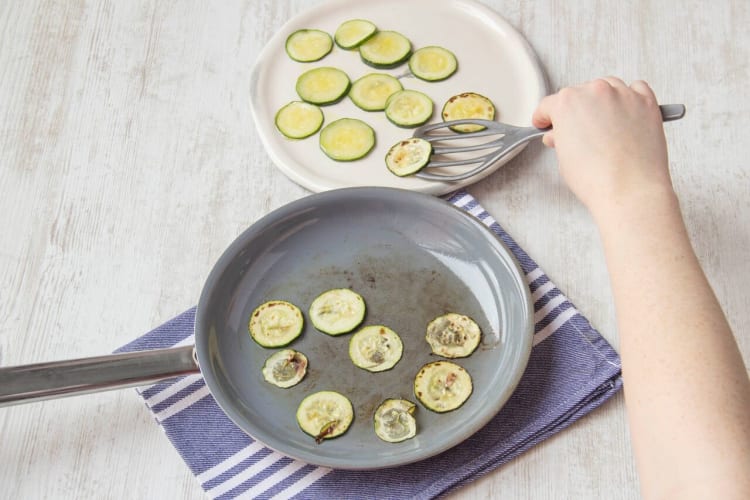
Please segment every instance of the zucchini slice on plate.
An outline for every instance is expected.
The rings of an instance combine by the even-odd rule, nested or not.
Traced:
[[[320,134],[320,146],[324,153],[332,159],[339,161],[353,161],[364,157],[371,151],[375,144],[375,132],[370,126],[360,120],[349,118],[342,118],[331,123],[324,127]]]
[[[291,34],[287,39],[285,45],[286,52],[291,59],[300,62],[313,62],[321,59],[331,51],[333,46],[333,42],[329,34],[320,30],[314,29],[301,29]]]
[[[359,331],[351,338],[349,346],[349,355],[352,361],[357,367],[373,372],[379,372],[388,370],[395,366],[401,358],[403,351],[403,344],[397,333],[383,325],[366,326]]]
[[[352,405],[348,398],[339,393],[332,391],[320,391],[304,398],[298,408],[296,415],[297,422],[303,431],[315,438],[316,443],[320,444],[325,439],[330,439],[339,436],[347,431],[354,417],[354,413]]]
[[[265,380],[270,383],[281,388],[288,388],[297,384],[305,377],[308,364],[308,359],[303,353],[290,349],[285,349],[275,353],[268,358],[264,364],[262,371]]]
[[[458,409],[469,397],[473,390],[471,377],[465,369],[454,363],[447,361],[437,361],[426,364],[422,367],[416,376],[414,384],[414,391],[416,396],[425,407],[435,412],[442,413]]]
[[[294,305],[285,301],[275,300],[266,302],[257,307],[251,315],[249,323],[249,332],[252,338],[260,345],[264,347],[281,347],[289,344],[301,334],[304,322],[302,312]]]
[[[364,318],[366,309],[364,299],[357,293],[349,289],[332,289],[321,294],[313,301],[309,309],[309,317],[314,327],[320,331],[333,336],[348,333],[361,324]]]
[[[378,68],[394,68],[406,61],[411,53],[411,42],[403,35],[394,31],[379,31],[372,36],[359,46],[360,57],[365,64]]]
[[[349,96],[356,106],[366,111],[380,111],[385,109],[387,99],[394,93],[403,89],[402,85],[398,79],[390,75],[381,73],[370,73],[360,78],[353,83],[349,92]]]
[[[428,164],[432,153],[432,145],[429,141],[419,138],[410,138],[399,142],[390,148],[385,158],[385,162],[388,169],[394,174],[401,177],[413,174],[419,171]]]
[[[391,95],[386,103],[385,114],[390,121],[398,126],[407,128],[419,126],[427,122],[432,115],[434,106],[433,102],[428,96],[421,92],[413,90],[402,90]]]
[[[472,354],[480,343],[481,331],[477,323],[467,316],[454,313],[447,313],[436,318],[429,323],[426,332],[426,340],[431,347],[434,354],[448,358],[457,358],[466,357]]]
[[[361,19],[353,19],[344,22],[338,27],[334,35],[334,39],[337,45],[344,49],[353,49],[357,47],[376,33],[377,29],[376,25],[369,21]]]
[[[301,101],[294,101],[285,105],[276,113],[275,120],[275,124],[278,130],[285,136],[292,139],[300,139],[305,138],[317,132],[323,124],[324,118],[322,110],[316,105]]]
[[[417,432],[416,420],[413,415],[416,409],[416,405],[410,401],[402,399],[386,399],[376,410],[374,416],[374,429],[377,436],[384,441],[394,443],[400,442],[415,436]]]
[[[323,105],[334,104],[343,98],[348,92],[350,85],[350,80],[347,74],[343,71],[337,68],[329,67],[319,67],[308,71],[302,74],[297,80],[295,88],[299,96],[306,102],[319,105]]]
[[[414,76],[427,81],[438,81],[443,80],[451,76],[457,69],[458,65],[455,55],[447,49],[437,46],[427,46],[419,49],[412,54],[408,63],[410,70]]]
[[[473,118],[477,119],[492,120],[495,118],[495,106],[487,97],[473,92],[466,92],[451,97],[445,104],[442,110],[442,117],[444,121],[448,121]],[[471,124],[455,125],[450,128],[456,132],[462,133],[479,131],[484,129],[484,126]]]

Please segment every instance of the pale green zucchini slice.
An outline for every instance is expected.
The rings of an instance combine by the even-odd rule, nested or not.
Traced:
[[[285,45],[286,52],[291,59],[300,62],[311,62],[319,60],[326,56],[332,50],[333,42],[329,34],[320,30],[314,29],[301,29],[291,34],[287,39]]]
[[[365,302],[361,295],[349,289],[331,289],[318,296],[312,303],[309,309],[309,317],[314,327],[324,333],[335,336],[350,332],[362,323],[366,310]]]
[[[460,407],[469,397],[473,390],[471,377],[465,369],[454,363],[447,361],[437,361],[426,364],[422,367],[416,376],[414,384],[414,393],[419,400],[426,408],[439,413],[451,411]]]
[[[374,416],[374,429],[376,434],[381,440],[392,443],[397,443],[411,438],[415,436],[417,432],[417,425],[415,417],[413,415],[416,409],[416,405],[410,401],[402,399],[386,399],[376,410]]]
[[[320,146],[324,153],[332,159],[339,161],[353,161],[364,157],[371,151],[375,144],[375,132],[370,126],[360,120],[349,118],[342,118],[331,123],[324,127],[320,134]]]
[[[322,110],[316,105],[301,101],[294,101],[285,105],[276,113],[275,120],[275,125],[280,132],[287,137],[293,139],[302,139],[310,136],[317,132],[323,124],[324,118]]]
[[[348,398],[337,392],[331,391],[320,391],[304,398],[297,409],[296,418],[299,426],[304,432],[315,438],[316,443],[320,444],[325,439],[330,439],[339,436],[347,431],[354,417],[354,413],[352,405]]]
[[[260,345],[264,347],[281,347],[287,345],[297,338],[302,332],[304,321],[302,313],[299,308],[289,302],[278,300],[272,300],[264,303],[257,307],[251,315],[249,323],[249,332],[252,338]]]
[[[334,35],[334,40],[339,47],[349,50],[357,47],[376,33],[377,29],[376,25],[369,21],[361,19],[353,19],[344,22],[338,27]]]
[[[319,67],[308,71],[304,73],[297,79],[296,86],[296,90],[299,96],[306,102],[319,105],[323,105],[334,104],[343,98],[348,92],[350,85],[350,80],[347,74],[338,68],[328,67]]]
[[[353,363],[360,368],[373,372],[379,372],[388,370],[395,366],[401,358],[403,351],[403,344],[397,333],[384,325],[374,325],[362,328],[351,338],[349,346],[349,355]]]
[[[438,81],[443,80],[451,76],[457,70],[458,66],[457,60],[454,54],[447,49],[437,46],[427,46],[419,49],[412,54],[408,63],[411,73],[415,76],[423,80],[430,81]]]
[[[385,162],[388,169],[394,174],[401,177],[413,174],[419,171],[428,164],[432,153],[432,145],[429,141],[419,138],[412,138],[400,141],[391,147],[385,157]]]
[[[390,96],[386,104],[385,112],[386,116],[390,121],[398,126],[408,128],[419,126],[427,122],[433,114],[434,103],[426,94],[413,90],[401,90]]]
[[[495,116],[495,106],[487,97],[473,92],[466,92],[451,97],[445,104],[442,110],[442,117],[444,121],[475,118],[476,119],[493,120]],[[455,132],[463,133],[480,131],[484,129],[484,126],[472,124],[464,124],[451,127]]]
[[[262,369],[262,373],[266,381],[281,388],[288,388],[297,384],[305,377],[308,364],[308,359],[303,353],[290,349],[284,349],[273,354],[267,358]]]
[[[394,68],[406,61],[411,53],[411,42],[403,35],[394,31],[379,31],[359,46],[360,57],[365,64],[378,68]]]
[[[431,347],[433,353],[448,358],[459,358],[466,357],[472,354],[479,344],[481,336],[481,330],[475,321],[467,316],[454,313],[447,313],[436,318],[429,323],[426,332],[426,340]]]
[[[403,89],[402,85],[398,79],[390,75],[381,73],[370,73],[360,78],[353,83],[349,92],[349,96],[356,106],[366,111],[381,111],[385,109],[387,99],[394,93]]]

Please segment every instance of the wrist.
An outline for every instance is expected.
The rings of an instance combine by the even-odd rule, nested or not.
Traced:
[[[644,222],[666,218],[671,219],[675,216],[681,218],[679,202],[672,186],[668,185],[653,185],[624,194],[611,196],[592,203],[588,207],[599,229],[603,233],[609,230],[625,229],[631,226],[641,226]]]

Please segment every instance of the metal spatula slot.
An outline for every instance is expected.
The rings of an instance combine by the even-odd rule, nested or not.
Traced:
[[[425,125],[416,129],[413,136],[431,142],[433,150],[429,163],[415,176],[423,179],[450,182],[463,180],[479,174],[509,155],[531,140],[542,136],[552,128],[541,129],[534,127],[520,127],[489,120],[463,119]],[[663,122],[681,119],[685,113],[685,106],[681,104],[660,105]],[[463,133],[454,132],[451,127],[466,124],[479,125],[486,128],[475,132]],[[468,166],[468,170],[457,173],[437,173],[441,168]]]

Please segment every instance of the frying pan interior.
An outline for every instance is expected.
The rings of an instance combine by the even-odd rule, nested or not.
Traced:
[[[494,416],[513,391],[526,365],[531,347],[532,325],[529,293],[515,260],[498,239],[477,220],[436,197],[386,188],[349,188],[309,196],[272,212],[241,234],[218,261],[203,289],[196,317],[196,346],[200,365],[211,392],[224,411],[241,428],[273,449],[310,463],[338,468],[361,469],[387,467],[422,459],[454,446],[478,430]],[[431,319],[450,311],[471,316],[483,330],[482,344],[472,356],[455,361],[469,371],[474,381],[474,393],[460,409],[441,415],[417,405],[418,434],[415,438],[396,444],[381,442],[373,432],[372,413],[384,399],[400,397],[415,401],[412,382],[421,365],[436,360],[424,338],[426,325]],[[349,335],[334,337],[316,331],[308,321],[307,310],[315,297],[330,288],[350,287],[364,297],[368,309],[363,325],[384,324],[395,330],[404,342],[404,355],[390,372],[373,373],[357,368],[348,358]],[[261,347],[250,338],[247,326],[250,314],[258,305],[273,298],[292,302],[303,311],[306,321],[303,334],[288,347],[306,353],[310,362],[307,377],[297,386],[283,390],[264,381],[261,372],[265,359],[278,350]],[[294,416],[298,405],[305,396],[320,390],[335,390],[347,396],[354,406],[355,420],[346,435],[318,444],[299,429]]]

